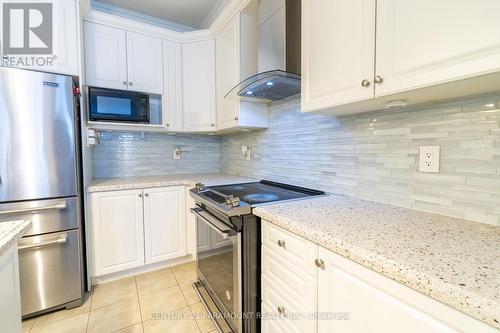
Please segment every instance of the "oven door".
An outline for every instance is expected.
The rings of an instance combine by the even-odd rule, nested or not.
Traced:
[[[241,332],[241,315],[242,311],[241,298],[241,233],[237,232],[215,216],[202,208],[197,207],[190,210],[197,216],[197,262],[198,278],[218,309],[209,309],[212,313],[221,314],[234,332]]]

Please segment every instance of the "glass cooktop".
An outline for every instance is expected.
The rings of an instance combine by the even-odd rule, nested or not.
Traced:
[[[219,203],[224,203],[226,197],[231,195],[235,197],[239,197],[240,200],[251,205],[302,198],[317,195],[323,195],[324,192],[289,185],[266,181],[259,181],[261,182],[215,186],[207,187],[207,191],[203,193],[203,195]]]

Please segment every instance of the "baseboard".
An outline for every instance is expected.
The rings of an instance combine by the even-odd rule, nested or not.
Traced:
[[[100,276],[91,278],[93,286],[129,277],[144,273],[150,272],[174,266],[185,263],[194,261],[195,259],[192,255],[188,255],[183,257],[152,264],[148,264],[143,266],[123,271]]]

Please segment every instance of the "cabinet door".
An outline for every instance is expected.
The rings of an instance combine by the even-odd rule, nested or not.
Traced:
[[[500,2],[496,0],[462,1],[444,0],[440,1],[424,0],[415,1],[409,0],[377,0],[377,54],[376,75],[383,77],[383,83],[376,86],[376,96],[382,96],[404,91],[443,83],[449,81],[462,79],[500,70],[500,21],[497,16],[500,11]]]
[[[302,111],[309,111],[318,110],[338,105],[374,98],[373,79],[374,74],[375,32],[375,0],[315,0],[313,1],[302,1]],[[367,79],[368,85],[361,83]]]
[[[32,65],[23,66],[16,62],[16,67],[42,71],[51,73],[55,73],[75,76],[79,75],[79,59],[78,40],[79,42],[78,31],[79,20],[78,17],[78,8],[75,0],[61,0],[57,1],[36,0],[28,2],[33,4],[44,3],[51,3],[53,7],[53,47],[52,54],[26,55],[30,58],[34,56],[39,56],[45,59],[48,58],[51,60],[44,61],[42,66],[37,64],[43,62],[37,62]],[[15,1],[2,1],[2,3],[23,3],[27,1],[17,0]]]
[[[185,131],[216,131],[216,102],[215,79],[215,45],[214,40],[204,40],[206,41],[192,42],[183,44],[183,95],[184,117]]]
[[[239,67],[240,69],[240,42],[239,15],[234,17],[216,37],[216,52],[217,96],[218,128],[223,129],[234,127],[238,125],[239,114],[239,102],[235,99],[228,99],[224,97],[240,80]]]
[[[182,92],[182,51],[180,43],[163,40],[163,54],[164,88],[162,99],[163,101],[163,112],[165,116],[165,125],[169,131],[182,131],[183,127]]]
[[[137,33],[127,32],[127,69],[129,90],[158,94],[163,94],[163,68],[162,45],[162,40],[160,39]]]
[[[357,264],[339,256],[330,251],[320,247],[317,256],[325,261],[324,268],[318,270],[318,313],[335,313],[339,316],[344,313],[349,315],[348,320],[318,320],[318,333],[334,333],[339,332],[362,333],[367,332],[393,333],[405,332],[412,333],[459,332],[438,321],[431,316],[403,301],[405,295],[401,293],[390,293],[383,284],[388,282],[377,283],[380,278],[393,283],[397,283],[378,274],[362,267]]]
[[[127,190],[123,191],[118,191],[94,193],[91,200],[92,214],[91,232],[93,240],[94,275],[97,276],[120,271],[139,266],[144,264],[143,210],[142,190]]]
[[[185,208],[185,191],[184,186],[174,186],[170,187],[158,188],[144,190],[144,218],[145,240],[145,251],[146,263],[153,263],[179,257],[186,255],[186,231]]]
[[[118,89],[127,89],[128,85],[127,83],[126,40],[126,32],[123,30],[88,22],[85,25],[85,64],[87,85],[91,86]]]

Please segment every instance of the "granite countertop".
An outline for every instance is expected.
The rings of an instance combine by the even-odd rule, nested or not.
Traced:
[[[167,186],[183,185],[192,186],[200,182],[208,186],[215,185],[220,185],[238,183],[253,182],[258,180],[255,179],[225,174],[209,173],[204,174],[181,174],[165,176],[128,177],[122,178],[96,179],[92,180],[87,187],[87,192],[97,192],[121,190],[147,188]]]
[[[333,251],[452,307],[500,329],[500,227],[492,226],[464,220],[335,195],[322,197],[286,203],[261,206],[255,209],[254,213],[264,219],[295,234]]]
[[[0,222],[0,256],[4,255],[10,248],[16,244],[23,235],[31,226],[31,221],[19,220],[13,221]]]

